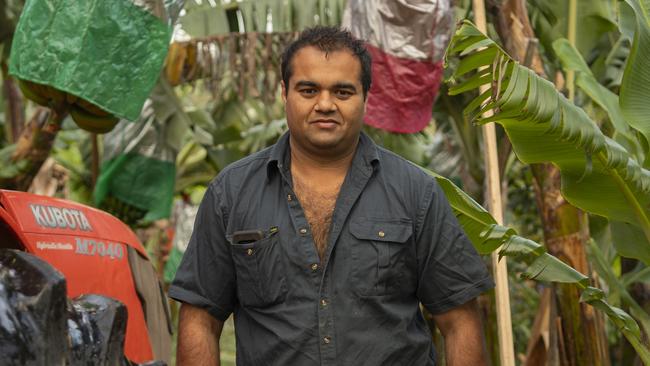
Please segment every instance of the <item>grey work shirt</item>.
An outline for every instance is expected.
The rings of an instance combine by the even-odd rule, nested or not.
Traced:
[[[485,265],[461,229],[436,181],[417,167],[374,143],[363,133],[351,166],[339,193],[331,224],[327,251],[321,264],[302,208],[292,189],[289,161],[289,139],[286,133],[275,145],[228,166],[209,186],[196,218],[193,235],[169,292],[170,297],[205,309],[221,321],[234,312],[238,365],[433,365],[433,347],[430,334],[419,307],[420,301],[432,314],[442,313],[466,302],[494,286]],[[241,244],[232,243],[232,232],[253,229],[263,230],[264,238],[256,242]]]

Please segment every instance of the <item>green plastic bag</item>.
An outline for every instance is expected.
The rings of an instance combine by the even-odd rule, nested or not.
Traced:
[[[137,119],[145,101],[157,80],[166,56],[171,35],[170,19],[161,0],[28,0],[25,6],[14,35],[10,60],[10,73],[18,78],[48,85],[80,97],[97,105],[116,116],[133,121]]]
[[[156,117],[154,101],[147,101],[139,118],[136,122],[121,120],[114,130],[104,135],[104,155],[100,173],[94,191],[95,205],[113,214],[129,225],[147,223],[170,216],[173,199],[175,179],[175,159],[177,151],[167,143],[170,124],[165,120]]]

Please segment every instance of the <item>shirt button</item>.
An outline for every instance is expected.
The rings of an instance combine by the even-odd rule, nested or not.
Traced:
[[[287,196],[287,200],[290,201],[292,201],[292,197],[291,194],[288,194]]]
[[[327,336],[323,337],[323,342],[326,344],[330,344],[331,342],[331,337]]]
[[[385,232],[383,231],[379,231],[378,234],[379,237],[381,238],[385,237]]]
[[[318,268],[318,264],[316,263],[312,264],[311,267],[312,271],[316,271]]]
[[[253,253],[253,249],[248,248],[246,252],[248,256],[251,256]]]
[[[302,234],[306,234],[307,233],[307,229],[306,228],[302,228],[298,231]]]
[[[321,299],[321,305],[324,307],[328,305],[328,303],[326,299]]]

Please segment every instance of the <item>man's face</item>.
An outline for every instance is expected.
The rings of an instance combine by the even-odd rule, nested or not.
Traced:
[[[361,65],[358,59],[348,50],[333,51],[327,54],[312,46],[308,46],[297,51],[292,60],[292,74],[287,85],[282,84],[282,93],[292,142],[305,152],[327,155],[331,156],[347,152],[356,146],[365,109],[365,102],[360,79]]]

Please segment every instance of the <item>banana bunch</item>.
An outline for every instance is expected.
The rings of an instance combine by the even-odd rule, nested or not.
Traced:
[[[169,82],[172,86],[176,86],[188,81],[193,80],[196,75],[197,69],[197,45],[193,42],[173,42],[170,45],[164,68],[166,77]]]
[[[141,219],[145,217],[146,211],[123,201],[120,199],[109,194],[105,198],[99,205],[100,209],[110,213],[128,225],[132,227],[136,226]]]
[[[100,134],[108,132],[112,130],[118,122],[119,118],[104,110],[94,104],[76,96],[47,85],[32,82],[27,80],[19,79],[19,86],[24,96],[29,99],[40,105],[48,107],[57,106],[65,106],[69,112],[71,117],[79,127],[87,131]]]

